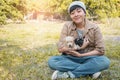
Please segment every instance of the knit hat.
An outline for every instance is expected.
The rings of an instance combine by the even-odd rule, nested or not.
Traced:
[[[68,8],[68,13],[72,13],[70,11],[72,7],[76,5],[81,7],[84,11],[86,14],[86,7],[83,2],[79,1],[75,1],[71,3]]]

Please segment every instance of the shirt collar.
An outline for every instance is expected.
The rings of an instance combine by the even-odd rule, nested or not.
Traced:
[[[89,20],[86,19],[85,22],[85,29],[90,29],[94,27]]]
[[[77,28],[74,22],[72,20],[72,30],[76,30]]]
[[[85,31],[83,35],[84,36],[88,33],[89,29],[93,28],[94,27],[89,20],[85,19]],[[72,20],[72,30],[76,30],[77,29],[75,24]]]

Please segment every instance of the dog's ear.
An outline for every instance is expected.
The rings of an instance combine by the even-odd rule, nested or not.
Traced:
[[[70,36],[70,40],[71,38],[73,42],[75,39],[73,36]]]
[[[74,41],[74,37],[71,36],[67,36],[65,39],[65,41]]]

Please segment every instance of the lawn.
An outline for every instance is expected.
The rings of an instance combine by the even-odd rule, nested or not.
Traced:
[[[35,23],[17,24],[9,24],[4,26],[0,26],[0,80],[50,80],[53,71],[48,67],[47,62],[50,56],[56,55],[60,55],[57,50],[56,44],[59,38],[60,32],[64,23],[62,22],[47,22],[43,21],[39,23]],[[117,24],[117,26],[108,26],[105,24],[99,24],[100,27],[103,34],[104,34],[104,38],[106,47],[106,55],[110,58],[111,62],[110,68],[109,69],[102,72],[103,77],[99,79],[101,80],[119,80],[120,78],[120,45],[120,40],[115,38],[120,37],[120,29]],[[75,80],[92,80],[91,78],[87,77],[88,78],[84,78],[74,79]],[[61,79],[64,80],[74,80],[72,79]]]

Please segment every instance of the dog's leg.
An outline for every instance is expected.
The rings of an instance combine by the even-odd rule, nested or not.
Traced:
[[[75,45],[74,48],[76,50],[80,50],[81,49],[79,45]]]

